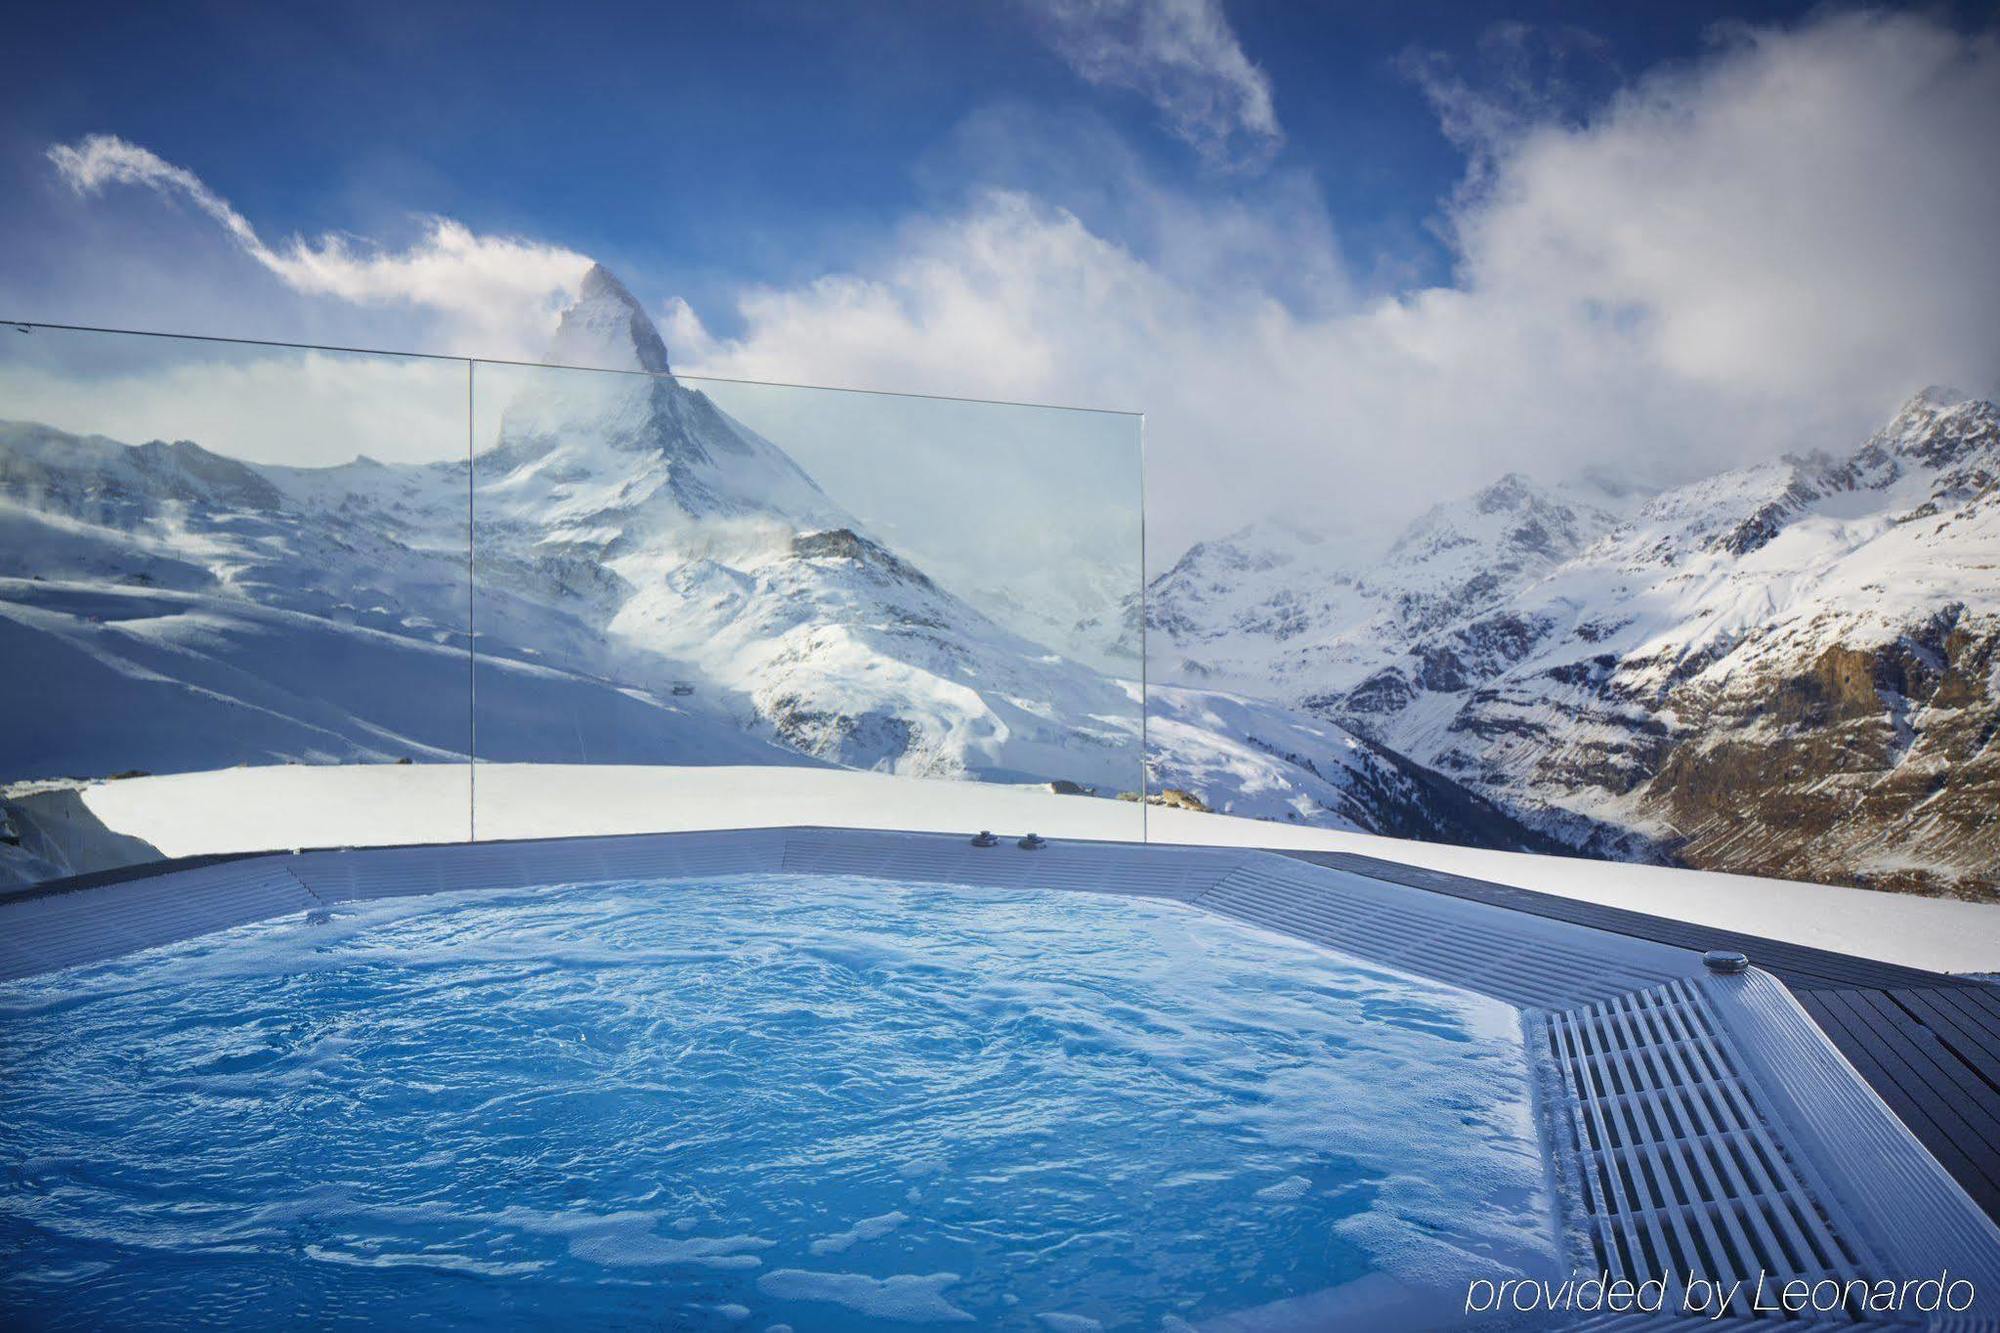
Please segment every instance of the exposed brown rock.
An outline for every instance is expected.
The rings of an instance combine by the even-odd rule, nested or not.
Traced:
[[[1830,647],[1801,674],[1775,681],[1748,679],[1709,700],[1677,699],[1684,735],[1696,737],[1674,746],[1645,791],[1645,804],[1677,832],[1676,857],[1695,867],[2000,902],[2000,708],[1991,691],[2000,624],[1968,621],[1954,608],[1927,627],[1873,649]]]

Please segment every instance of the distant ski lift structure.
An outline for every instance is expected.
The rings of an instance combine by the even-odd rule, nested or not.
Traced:
[[[672,685],[671,692],[673,696],[678,697],[692,696],[696,692],[694,684],[684,681],[677,681]]]

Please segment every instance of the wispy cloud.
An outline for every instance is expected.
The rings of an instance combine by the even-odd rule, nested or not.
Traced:
[[[1572,25],[1540,26],[1508,20],[1488,26],[1478,39],[1471,61],[1459,61],[1440,51],[1412,47],[1398,58],[1399,69],[1427,96],[1445,136],[1468,156],[1468,190],[1482,185],[1497,164],[1496,157],[1534,128],[1547,123],[1581,127],[1589,111],[1615,92],[1620,76],[1608,42],[1587,30]]]
[[[496,354],[539,351],[555,312],[592,262],[587,256],[557,245],[513,237],[481,235],[451,218],[421,217],[421,236],[405,249],[391,250],[330,234],[311,241],[299,236],[277,245],[268,244],[244,216],[196,174],[116,135],[91,135],[75,143],[51,146],[47,155],[65,182],[81,195],[95,195],[114,185],[140,186],[186,202],[215,222],[241,251],[297,292],[363,305],[409,305],[444,316],[451,339],[471,350]]]
[[[1285,140],[1274,110],[1270,79],[1245,53],[1217,0],[1028,0],[1040,28],[1059,55],[1090,83],[1137,92],[1154,104],[1170,129],[1194,148],[1210,166],[1228,170],[1258,170],[1268,165]]]

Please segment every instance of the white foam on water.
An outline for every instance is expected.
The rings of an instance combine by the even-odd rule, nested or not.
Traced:
[[[809,1246],[810,1252],[816,1256],[844,1252],[858,1242],[878,1239],[891,1233],[909,1219],[901,1210],[858,1221],[845,1231],[815,1240]]]
[[[973,1316],[944,1299],[942,1292],[961,1281],[957,1273],[939,1273],[924,1275],[902,1274],[880,1279],[863,1274],[781,1269],[762,1275],[757,1282],[758,1291],[771,1299],[834,1303],[872,1318],[904,1322],[972,1322]]]
[[[1255,1191],[1255,1197],[1275,1201],[1289,1201],[1301,1198],[1309,1191],[1312,1182],[1304,1176],[1291,1175],[1279,1181]]]

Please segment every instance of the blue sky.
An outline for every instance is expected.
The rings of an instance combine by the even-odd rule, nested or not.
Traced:
[[[745,4],[105,5],[87,25],[55,6],[26,7],[11,20],[5,92],[9,176],[31,193],[48,188],[44,146],[114,132],[198,173],[268,232],[393,234],[413,211],[443,213],[483,229],[553,237],[689,299],[743,282],[808,278],[907,213],[981,178],[961,156],[957,133],[984,109],[1019,105],[1106,125],[1157,175],[1201,191],[1228,194],[1246,182],[1206,166],[1139,95],[1087,85],[1040,36],[1030,8],[1005,4],[827,4],[753,0]],[[1269,76],[1286,139],[1272,165],[1311,172],[1334,220],[1383,282],[1443,277],[1450,256],[1428,226],[1466,167],[1409,68],[1413,56],[1435,52],[1471,81],[1504,82],[1491,48],[1496,25],[1524,24],[1562,88],[1538,88],[1567,114],[1586,112],[1629,72],[1699,55],[1718,22],[1797,17],[1808,5],[1299,4],[1280,2],[1228,6],[1244,50]]]
[[[1931,378],[1989,387],[1999,349],[1966,294],[1992,272],[1990,131],[2000,126],[1992,9],[1965,5],[1902,13],[1754,3],[1610,6],[1055,0],[986,4],[751,3],[720,5],[99,5],[86,25],[50,5],[16,13],[0,63],[0,309],[21,318],[532,356],[576,260],[606,261],[661,318],[678,366],[722,373],[1146,409],[1170,542],[1286,508],[1357,533],[1421,506],[1431,491],[1381,464],[1385,443],[1458,489],[1518,466],[1553,480],[1609,465],[1659,479],[1802,446],[1841,447]],[[113,135],[137,158],[60,170],[50,151]],[[1177,484],[1222,453],[1243,479],[1227,499]],[[470,239],[440,249],[438,217]],[[1353,478],[1372,483],[1372,504],[1352,506]]]

